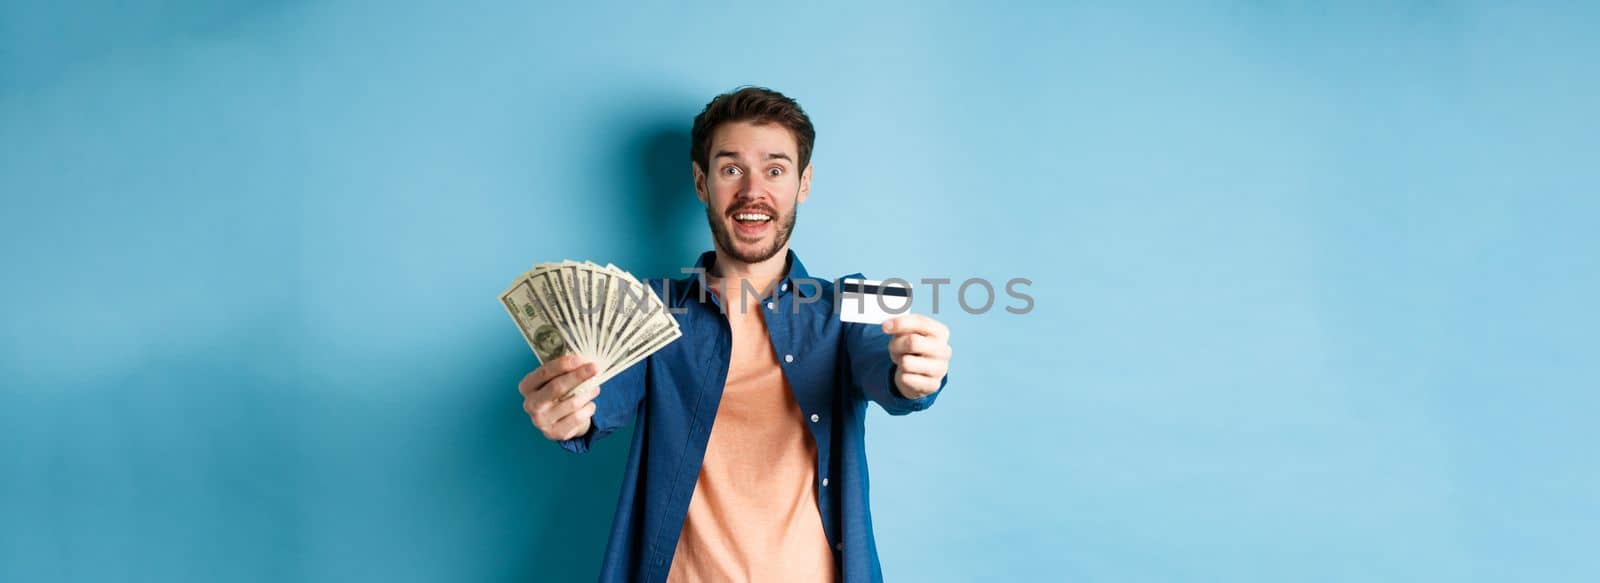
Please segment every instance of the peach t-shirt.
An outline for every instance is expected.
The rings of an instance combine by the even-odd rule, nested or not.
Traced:
[[[729,371],[697,482],[670,569],[668,582],[806,581],[835,581],[835,567],[816,501],[815,482],[816,447],[769,340],[761,304],[749,297],[747,309],[741,310],[736,284],[729,282],[731,301],[723,301],[732,333]],[[707,287],[720,291],[721,282],[710,278]]]

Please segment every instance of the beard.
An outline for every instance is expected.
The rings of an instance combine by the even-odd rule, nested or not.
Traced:
[[[774,237],[771,244],[762,248],[743,250],[738,245],[734,235],[729,229],[722,217],[717,215],[709,204],[706,208],[707,218],[717,246],[734,259],[744,263],[758,263],[771,258],[787,244],[795,224],[798,201],[785,213],[780,213],[775,209],[762,205],[748,206],[731,209],[727,216],[730,217],[737,212],[748,210],[758,210],[772,216],[771,221],[775,227]]]

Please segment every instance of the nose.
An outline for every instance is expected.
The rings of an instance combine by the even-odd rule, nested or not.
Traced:
[[[762,181],[756,179],[751,175],[745,175],[740,180],[740,187],[736,198],[736,202],[744,203],[766,199],[770,199],[770,193],[766,188]]]

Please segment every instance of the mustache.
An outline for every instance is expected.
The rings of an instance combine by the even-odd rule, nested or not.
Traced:
[[[779,215],[776,209],[763,203],[758,203],[730,209],[726,214],[730,219],[738,214],[748,212],[765,214],[772,217],[778,217]]]

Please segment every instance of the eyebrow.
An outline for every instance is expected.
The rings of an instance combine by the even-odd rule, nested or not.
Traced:
[[[729,150],[718,150],[713,156],[713,158],[720,158],[724,157],[737,158],[739,153]],[[780,159],[793,162],[792,158],[788,154],[781,152],[771,153],[767,155],[767,160]]]

